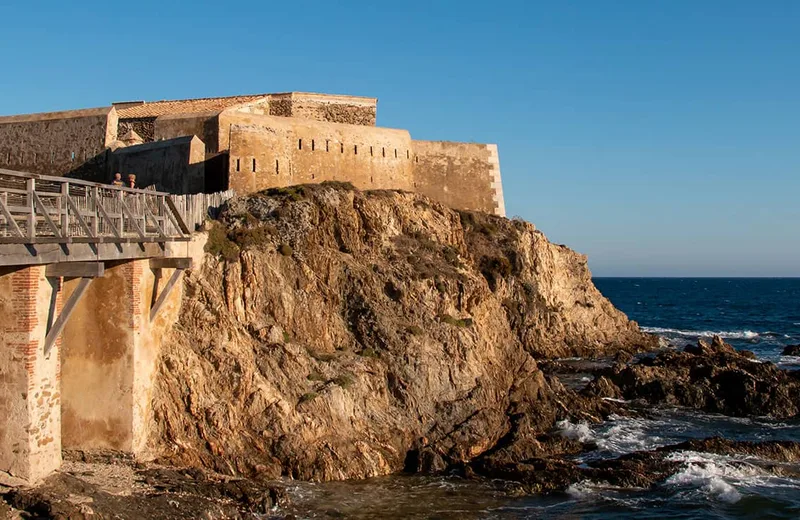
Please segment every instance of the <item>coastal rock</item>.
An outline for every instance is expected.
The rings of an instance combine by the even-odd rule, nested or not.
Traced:
[[[613,354],[653,349],[658,343],[611,305],[593,286],[585,257],[549,241],[529,223],[479,213],[455,211],[417,194],[391,191],[361,192],[344,185],[323,184],[272,190],[232,200],[209,231],[208,256],[204,266],[186,277],[182,314],[163,350],[153,401],[155,410],[151,447],[166,463],[211,468],[225,474],[324,480],[371,477],[408,469],[435,473],[491,452],[499,461],[545,452],[541,438],[561,418],[596,421],[615,410],[615,404],[574,393],[540,371],[535,358]]]
[[[784,356],[793,356],[800,357],[800,344],[796,344],[798,345],[788,345],[783,349],[782,354]]]
[[[687,346],[683,352],[667,350],[627,366],[617,365],[599,372],[598,378],[586,387],[583,394],[601,397],[615,397],[614,385],[624,399],[642,399],[652,404],[679,405],[732,416],[768,416],[781,419],[797,417],[800,412],[800,374],[780,369],[770,362],[758,362],[750,351],[738,351],[717,336],[710,342],[701,339],[696,345]]]

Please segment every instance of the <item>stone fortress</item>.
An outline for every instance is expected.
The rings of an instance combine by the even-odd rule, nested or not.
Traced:
[[[182,194],[232,189],[241,194],[273,187],[328,181],[348,181],[360,189],[398,189],[422,193],[451,207],[505,215],[497,145],[413,140],[407,130],[376,127],[377,98],[293,92],[287,93],[150,102],[139,101],[118,103],[102,108],[0,117],[0,168],[104,182],[109,182],[116,172],[137,175],[137,187],[155,185],[157,189]]]

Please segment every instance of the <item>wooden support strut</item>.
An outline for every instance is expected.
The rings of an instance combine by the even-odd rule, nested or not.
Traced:
[[[44,345],[44,355],[47,356],[64,328],[69,318],[86,291],[93,278],[102,276],[104,272],[104,264],[95,262],[65,262],[63,263],[51,264],[46,267],[45,273],[46,277],[54,278],[59,277],[80,278],[78,285],[65,303],[60,314],[46,334]]]
[[[167,298],[180,277],[184,269],[179,268],[174,270],[170,278],[151,308],[149,318],[151,322],[152,322],[159,311],[166,301]]]

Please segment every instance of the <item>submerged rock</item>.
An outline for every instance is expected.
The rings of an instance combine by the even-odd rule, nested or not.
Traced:
[[[626,366],[616,365],[599,373],[597,378],[584,389],[584,395],[604,397],[622,397],[626,399],[642,399],[652,404],[682,405],[709,412],[735,416],[767,416],[780,419],[797,417],[800,412],[800,373],[780,369],[772,363],[756,361],[752,352],[736,350],[715,336],[711,342],[701,340],[695,345],[687,346],[683,352],[668,350]]]
[[[488,452],[509,459],[542,451],[540,436],[562,417],[598,421],[616,405],[570,391],[538,369],[536,358],[611,355],[654,348],[658,342],[612,306],[593,286],[585,257],[549,241],[530,224],[484,214],[455,211],[416,194],[390,191],[364,192],[325,184],[272,190],[231,201],[211,230],[208,249],[213,255],[186,279],[182,315],[163,351],[155,393],[151,448],[168,463],[207,467],[226,474],[276,476],[315,480],[359,478],[409,470],[433,472],[460,465]]]
[[[796,344],[798,345],[788,345],[783,349],[782,354],[784,356],[795,356],[800,357],[800,344]]]

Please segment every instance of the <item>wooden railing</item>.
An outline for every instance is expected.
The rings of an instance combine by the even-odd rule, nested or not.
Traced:
[[[0,243],[34,244],[41,243],[162,242],[187,239],[194,227],[187,224],[169,193],[127,188],[58,177],[31,174],[0,169]]]

